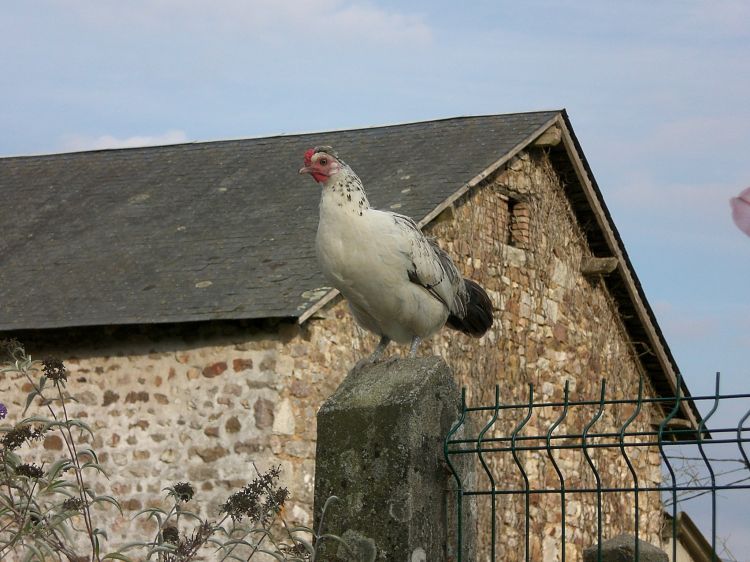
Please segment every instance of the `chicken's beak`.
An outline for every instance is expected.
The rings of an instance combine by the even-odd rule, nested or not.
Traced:
[[[299,169],[299,175],[312,173],[312,171],[311,167],[306,166]]]

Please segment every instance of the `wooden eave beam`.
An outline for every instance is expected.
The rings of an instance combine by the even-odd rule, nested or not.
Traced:
[[[536,147],[543,147],[556,146],[562,141],[562,129],[557,125],[553,125],[547,129],[533,141],[532,145]]]
[[[586,277],[592,277],[609,275],[616,270],[619,262],[616,257],[584,257],[581,263],[581,273]]]

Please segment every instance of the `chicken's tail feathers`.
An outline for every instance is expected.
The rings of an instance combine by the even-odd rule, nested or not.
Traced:
[[[493,324],[493,305],[486,291],[477,283],[467,278],[464,278],[464,283],[467,293],[465,311],[466,311],[463,317],[452,314],[447,318],[447,325],[452,328],[462,332],[473,337],[480,337],[485,334]]]

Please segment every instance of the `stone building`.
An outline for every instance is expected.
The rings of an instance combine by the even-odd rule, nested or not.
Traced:
[[[313,248],[319,190],[308,178],[297,175],[305,148],[328,143],[360,174],[373,206],[412,215],[453,257],[466,274],[486,287],[495,305],[495,326],[480,341],[446,330],[426,342],[420,352],[442,355],[453,368],[459,385],[466,385],[470,404],[491,403],[498,382],[505,401],[523,401],[530,382],[541,396],[559,398],[566,379],[575,397],[597,397],[601,376],[607,376],[610,396],[633,396],[642,376],[649,396],[674,395],[677,368],[564,110],[450,119],[364,129],[252,139],[0,159],[0,225],[0,332],[20,338],[34,357],[59,356],[71,371],[69,390],[78,400],[71,414],[87,419],[97,431],[94,444],[111,479],[96,485],[122,500],[126,515],[113,518],[109,533],[113,544],[132,539],[141,529],[129,518],[175,481],[190,480],[198,489],[201,508],[212,514],[227,495],[254,475],[250,460],[262,468],[278,464],[293,495],[286,513],[296,523],[311,524],[317,409],[357,360],[372,349],[376,341],[355,326],[344,304],[318,271]],[[542,500],[533,506],[532,560],[554,560],[559,511]],[[591,544],[590,505],[576,505],[569,510],[570,560],[581,545]],[[605,500],[605,516],[613,535],[632,526],[632,501],[623,495]],[[642,538],[659,543],[662,507],[654,494],[641,499]],[[519,546],[517,505],[503,505],[504,542],[499,559],[511,561]],[[26,388],[22,380],[0,378],[0,392],[13,417],[23,405]],[[634,458],[644,483],[660,481],[657,452],[640,449]],[[539,483],[551,478],[551,467],[541,458],[527,458],[530,477]],[[560,458],[572,480],[588,478],[579,454]],[[633,426],[646,429],[664,416],[658,408],[647,407]],[[623,463],[602,458],[604,479],[623,479]],[[630,413],[626,408],[605,415],[599,424],[617,428]],[[44,459],[54,458],[62,444],[52,436],[44,442]],[[694,425],[699,414],[687,401],[681,416]],[[496,469],[514,482],[512,468],[497,460]],[[549,421],[541,418],[531,421],[539,428]],[[569,419],[571,429],[585,419]]]
[[[676,551],[676,561],[672,559],[673,550],[672,545],[674,540],[672,536],[673,528],[670,514],[665,513],[666,523],[663,528],[663,536],[664,550],[668,555],[670,562],[711,562],[715,560],[721,560],[720,555],[712,549],[711,544],[686,512],[678,512],[675,528],[677,540]]]

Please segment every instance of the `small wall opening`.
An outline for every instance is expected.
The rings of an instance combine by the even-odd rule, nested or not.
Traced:
[[[507,234],[507,242],[509,245],[521,248],[528,248],[530,241],[530,209],[529,204],[509,197],[508,204],[509,228]]]

